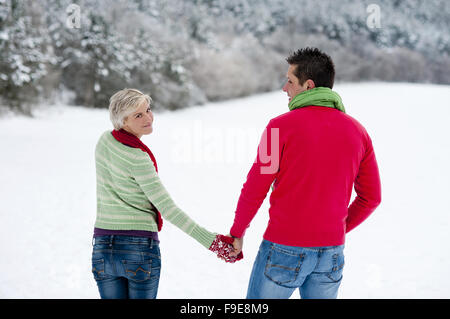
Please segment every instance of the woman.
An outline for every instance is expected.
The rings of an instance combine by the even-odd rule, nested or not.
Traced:
[[[110,99],[109,112],[115,130],[104,132],[97,143],[95,152],[97,185],[97,213],[94,232],[94,245],[92,257],[92,271],[102,298],[156,298],[161,268],[158,232],[162,227],[162,216],[196,240],[206,248],[212,250],[220,258],[228,262],[235,262],[243,257],[230,257],[229,253],[233,250],[230,237],[215,234],[198,225],[175,204],[158,177],[156,160],[151,151],[140,139],[144,135],[152,133],[153,115],[150,109],[151,98],[135,89],[124,89],[114,94]]]

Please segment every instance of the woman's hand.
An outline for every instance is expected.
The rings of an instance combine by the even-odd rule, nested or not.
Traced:
[[[235,249],[233,246],[234,239],[231,237],[218,234],[215,239],[209,248],[212,251],[217,254],[217,257],[227,262],[233,263],[239,260],[243,259],[243,255],[242,250],[235,254]]]

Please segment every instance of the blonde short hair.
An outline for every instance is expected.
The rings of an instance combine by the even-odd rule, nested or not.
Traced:
[[[123,127],[124,121],[128,116],[132,113],[144,102],[146,102],[150,105],[152,101],[151,97],[143,93],[136,89],[130,89],[126,88],[117,92],[111,96],[109,106],[110,118],[115,130],[119,130]]]

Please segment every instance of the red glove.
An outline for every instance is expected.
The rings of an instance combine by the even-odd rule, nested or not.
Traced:
[[[236,256],[229,256],[230,252],[234,251],[234,248],[232,244],[234,240],[232,237],[222,235],[218,235],[217,234],[215,239],[209,248],[209,250],[210,250],[217,254],[217,257],[224,260],[226,262],[233,263],[239,260],[243,259],[243,253],[241,252]]]

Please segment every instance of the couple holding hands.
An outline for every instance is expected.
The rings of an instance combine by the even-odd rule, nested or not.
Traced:
[[[305,48],[295,52],[286,59],[289,65],[283,90],[289,97],[289,111],[269,121],[261,139],[259,149],[269,150],[271,161],[269,170],[266,158],[259,153],[248,174],[238,201],[234,221],[228,236],[214,233],[200,226],[175,204],[159,178],[157,162],[153,153],[141,140],[142,136],[153,132],[153,116],[150,97],[135,89],[124,89],[114,94],[110,100],[109,111],[114,130],[102,133],[95,150],[97,193],[97,212],[95,224],[92,258],[92,270],[101,298],[156,298],[159,284],[161,261],[158,233],[162,228],[164,219],[176,226],[226,262],[233,263],[243,258],[242,248],[245,231],[261,205],[271,187],[269,221],[250,276],[247,298],[289,298],[295,289],[299,289],[302,298],[336,298],[342,278],[344,263],[344,248],[345,234],[358,225],[372,213],[382,200],[379,174],[371,139],[362,125],[346,113],[340,97],[332,88],[335,74],[333,62],[328,55],[315,48]],[[349,207],[353,184],[357,195]]]

